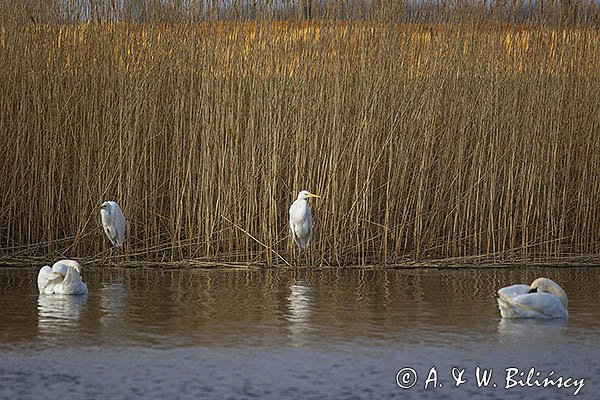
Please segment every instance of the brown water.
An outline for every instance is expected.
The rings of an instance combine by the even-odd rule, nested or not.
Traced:
[[[600,388],[600,269],[585,268],[563,269],[364,270],[348,269],[302,270],[171,270],[88,268],[83,275],[91,291],[85,297],[39,297],[35,286],[37,269],[0,269],[0,399],[80,398],[101,399],[193,399],[298,398],[306,399],[433,398],[572,398],[577,387],[506,387],[507,368],[519,368],[526,375],[532,367],[539,382],[548,376],[585,380],[576,398],[597,399]],[[500,320],[494,293],[499,287],[518,282],[528,283],[541,274],[557,280],[569,294],[569,321]],[[396,382],[398,370],[411,367],[418,376],[416,386],[402,390]],[[475,376],[476,368],[493,369],[490,384],[478,386]],[[453,368],[464,369],[465,382],[456,388],[452,374]],[[425,390],[426,377],[432,378]]]

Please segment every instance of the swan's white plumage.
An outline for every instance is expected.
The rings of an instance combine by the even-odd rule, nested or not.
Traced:
[[[60,274],[64,277],[66,275],[68,268],[69,265],[72,265],[74,267],[79,265],[76,261],[70,260],[61,260],[57,262],[52,266],[52,272],[59,274]]]
[[[118,203],[111,201],[105,201],[102,205],[100,209],[102,224],[105,233],[114,247],[122,247],[125,239],[125,235],[126,223],[124,215]]]
[[[498,303],[502,318],[568,318],[568,302],[566,294],[562,288],[553,281],[547,278],[538,278],[530,285],[518,284],[502,288],[498,292]]]
[[[298,195],[297,199],[291,204],[289,211],[289,223],[292,239],[302,250],[306,249],[310,242],[312,235],[312,219],[311,210],[308,204],[307,199],[311,197],[318,198],[320,197],[311,193],[303,189]]]
[[[55,263],[52,268],[45,266],[40,269],[37,282],[40,294],[84,295],[88,293],[87,285],[83,281],[81,277],[81,266],[76,261],[70,260],[62,260]]]
[[[63,278],[58,276],[52,271],[51,267],[46,265],[41,268],[38,275],[37,281],[39,293],[43,293],[48,284],[54,280],[58,278],[61,282]]]

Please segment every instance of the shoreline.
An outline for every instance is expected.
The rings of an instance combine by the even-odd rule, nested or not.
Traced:
[[[155,261],[133,260],[111,261],[107,259],[99,259],[89,260],[76,258],[82,265],[87,266],[132,269],[140,268],[157,269],[204,269],[208,270],[217,269],[226,270],[230,269],[255,270],[281,269],[288,270],[312,270],[335,269],[345,270],[349,269],[364,270],[400,270],[423,269],[485,269],[526,268],[579,268],[600,267],[600,256],[585,257],[559,260],[549,260],[545,261],[537,260],[497,261],[485,260],[476,262],[465,259],[445,259],[420,261],[410,260],[399,263],[352,265],[332,265],[324,263],[315,263],[308,265],[304,264],[298,265],[279,263],[278,264],[233,262],[188,260],[159,262]],[[51,264],[59,259],[45,260],[34,258],[30,259],[6,259],[0,260],[0,268],[19,268],[40,267],[44,265]]]

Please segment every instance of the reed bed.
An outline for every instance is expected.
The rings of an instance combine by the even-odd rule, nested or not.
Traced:
[[[128,220],[128,249],[118,257],[134,262],[275,265],[296,264],[297,255],[287,231],[288,207],[302,188],[323,196],[312,204],[315,230],[307,261],[327,265],[407,264],[441,260],[460,263],[568,262],[597,261],[600,250],[600,112],[600,32],[591,26],[526,26],[495,23],[406,24],[364,21],[267,21],[133,24],[124,22],[39,25],[5,24],[0,29],[0,262],[15,263],[69,256],[93,262],[108,256],[108,241],[101,230],[98,207],[104,199],[118,200]]]

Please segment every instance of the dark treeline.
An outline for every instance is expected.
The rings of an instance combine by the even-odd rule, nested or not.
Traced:
[[[600,6],[594,1],[551,0],[547,1],[523,0],[484,0],[480,1],[464,0],[402,0],[396,1],[374,0],[144,0],[99,1],[94,0],[19,0],[12,2],[3,2],[0,6],[1,23],[65,23],[117,21],[138,23],[159,22],[175,23],[214,20],[264,19],[287,20],[317,20],[321,19],[364,20],[377,20],[395,22],[439,23],[456,21],[469,22],[491,21],[495,22],[562,25],[598,25],[600,21]]]

